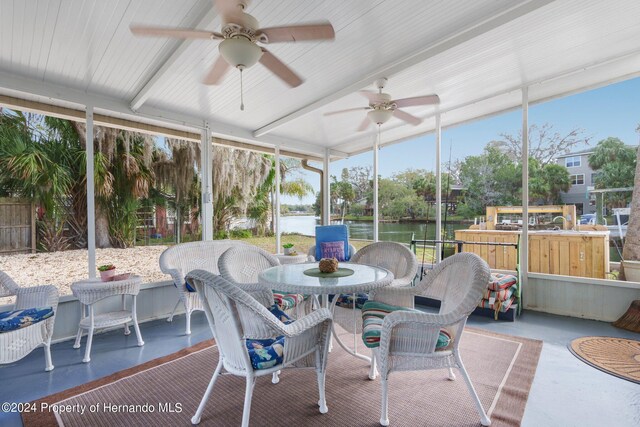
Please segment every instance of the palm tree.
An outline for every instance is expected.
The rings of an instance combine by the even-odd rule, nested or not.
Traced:
[[[622,256],[623,260],[627,260],[640,261],[640,147],[636,151],[637,157],[632,198],[630,208],[630,215]],[[621,275],[624,279],[624,269],[621,263]],[[640,132],[640,124],[635,131]]]

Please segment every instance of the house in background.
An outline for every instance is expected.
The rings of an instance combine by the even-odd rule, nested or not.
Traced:
[[[560,193],[563,204],[572,204],[576,206],[576,214],[579,215],[591,213],[595,213],[596,208],[595,203],[595,199],[590,197],[590,191],[595,188],[595,182],[598,172],[593,171],[590,167],[588,162],[588,158],[593,152],[593,148],[583,150],[558,156],[556,159],[557,164],[565,166],[570,174],[571,186],[568,191]]]

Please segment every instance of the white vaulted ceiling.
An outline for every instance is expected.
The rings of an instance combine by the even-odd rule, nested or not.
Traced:
[[[204,86],[199,81],[218,55],[217,42],[134,37],[128,27],[132,23],[220,30],[220,22],[210,0],[0,0],[0,94],[75,108],[91,103],[99,113],[182,129],[197,128],[206,119],[217,136],[272,145],[318,155],[327,147],[347,155],[371,148],[375,129],[356,133],[365,111],[325,117],[325,112],[366,105],[368,101],[356,92],[361,89],[374,89],[373,81],[381,76],[389,79],[385,92],[397,98],[434,93],[440,95],[443,126],[450,126],[517,107],[521,102],[520,88],[528,86],[532,103],[640,74],[640,1],[556,0],[519,1],[515,0],[360,0],[344,1],[254,0],[247,11],[259,20],[261,27],[330,20],[337,34],[334,42],[306,42],[269,45],[269,49],[306,81],[292,90],[259,63],[244,72],[245,111],[239,111],[239,73],[229,72],[220,86]],[[384,142],[401,140],[434,131],[436,107],[408,107],[407,111],[425,120],[415,127],[393,118],[382,127]]]

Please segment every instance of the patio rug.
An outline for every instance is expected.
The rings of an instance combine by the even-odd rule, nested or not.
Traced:
[[[640,341],[628,339],[609,337],[590,336],[576,339],[571,342],[568,349],[578,358],[584,362],[602,371],[626,380],[640,384]]]
[[[25,427],[53,425],[76,426],[188,426],[213,372],[218,358],[217,348],[209,341],[86,384],[35,401],[35,408],[55,405],[70,412],[39,411],[22,415]],[[349,355],[335,344],[329,357],[326,381],[326,396],[329,412],[323,415],[318,412],[316,375],[314,370],[284,370],[279,384],[271,384],[271,376],[259,378],[255,387],[251,410],[251,426],[291,425],[302,426],[379,426],[380,408],[380,382],[368,380],[368,363]],[[493,427],[520,425],[542,346],[540,341],[493,333],[467,327],[460,346],[462,358],[485,409],[491,418]],[[447,381],[447,370],[392,373],[389,380],[389,416],[392,424],[402,426],[480,426],[479,417],[459,372],[456,381]],[[227,375],[219,378],[202,417],[201,426],[237,426],[241,423],[245,382],[243,378]]]

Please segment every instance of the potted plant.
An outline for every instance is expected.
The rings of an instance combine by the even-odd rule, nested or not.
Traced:
[[[112,264],[106,264],[98,267],[100,274],[101,281],[105,282],[110,281],[112,280],[114,275],[115,275],[116,266]]]
[[[295,249],[294,248],[294,244],[292,243],[285,243],[287,244],[283,244],[284,254],[287,255],[295,255],[296,253]]]

